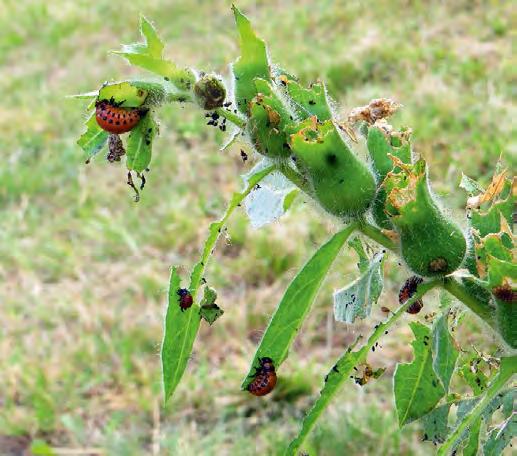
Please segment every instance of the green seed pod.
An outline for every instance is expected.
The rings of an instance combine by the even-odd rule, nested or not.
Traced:
[[[207,74],[197,81],[194,86],[194,93],[196,97],[196,100],[201,107],[206,110],[212,110],[223,106],[224,101],[226,97],[226,89],[222,80],[215,75]]]
[[[407,264],[416,274],[425,277],[443,276],[451,273],[457,269],[463,261],[466,251],[466,240],[460,228],[447,217],[439,208],[431,194],[428,182],[426,162],[421,159],[413,165],[405,165],[400,160],[396,163],[401,171],[388,173],[383,185],[387,193],[386,210],[400,237],[401,253]]]
[[[376,176],[377,184],[380,185],[388,173],[394,169],[394,162],[389,158],[389,154],[399,159],[404,163],[409,164],[411,161],[411,148],[409,140],[409,131],[405,131],[389,133],[384,131],[379,127],[374,125],[368,128],[367,139],[367,145],[368,151]],[[381,228],[391,230],[393,229],[393,225],[385,211],[386,191],[383,187],[380,187],[372,207],[372,214],[377,225]]]
[[[291,146],[297,166],[312,186],[314,197],[328,212],[341,218],[357,216],[365,212],[372,202],[375,196],[376,188],[374,176],[363,162],[352,152],[331,120],[321,123],[313,116],[302,123],[297,133],[291,135]]]
[[[495,299],[496,307],[496,321],[499,332],[505,342],[513,349],[517,349],[517,290],[509,288],[507,289],[501,288],[494,289],[493,293],[499,295],[503,299]]]

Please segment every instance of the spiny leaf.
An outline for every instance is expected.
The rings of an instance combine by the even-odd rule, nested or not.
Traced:
[[[179,296],[177,292],[180,287],[180,277],[177,272],[176,268],[172,268],[171,272],[168,296],[168,305],[165,320],[164,336],[163,340],[161,354],[164,395],[165,403],[170,398],[182,377],[187,365],[200,324],[199,306],[195,303],[183,312],[179,304]]]
[[[87,128],[86,132],[82,134],[77,143],[86,153],[88,159],[92,157],[100,151],[107,141],[109,134],[99,126],[96,120],[95,113],[93,113],[89,118],[86,123]]]
[[[277,369],[287,356],[289,348],[309,311],[318,291],[334,260],[349,236],[357,228],[354,222],[333,236],[330,240],[323,244],[299,272],[288,287],[271,320],[256,352],[248,374],[241,385],[242,389],[246,389],[251,380],[256,367],[259,367],[258,359],[262,357],[269,357],[273,359],[275,365]]]
[[[267,54],[266,46],[263,40],[259,39],[255,33],[248,18],[242,14],[234,4],[232,7],[234,14],[237,27],[240,37],[240,43],[241,55],[233,65],[232,69],[235,79],[235,94],[238,108],[241,112],[246,114],[248,104],[253,98],[257,94],[254,82],[255,78],[262,78],[268,81],[270,80],[269,60]]]
[[[384,254],[377,254],[371,261],[367,270],[356,280],[347,286],[335,292],[333,296],[334,300],[334,315],[336,320],[350,324],[354,322],[357,317],[361,318],[365,318],[370,314],[372,304],[377,302],[382,291],[383,283],[382,262]]]
[[[448,392],[450,380],[455,368],[457,359],[459,354],[454,344],[454,342],[448,330],[448,322],[447,313],[445,313],[436,321],[432,331],[433,345],[433,369],[440,379],[444,387],[446,393]]]
[[[407,364],[398,364],[394,376],[394,387],[395,401],[400,427],[415,420],[430,412],[444,395],[445,391],[438,377],[433,370],[431,348],[431,333],[429,328],[418,322],[412,322],[410,326],[416,338],[412,344],[414,352],[414,360]]]
[[[150,163],[152,154],[152,143],[154,138],[157,133],[157,125],[152,116],[152,112],[148,112],[131,132],[127,142],[127,158],[126,165],[129,170],[133,170],[139,173],[145,170]]]

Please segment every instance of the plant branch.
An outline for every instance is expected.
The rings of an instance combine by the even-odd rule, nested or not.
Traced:
[[[327,382],[320,396],[303,421],[301,430],[296,439],[292,441],[285,453],[286,456],[294,456],[303,444],[306,438],[313,428],[317,421],[341,386],[348,379],[350,374],[354,367],[363,363],[367,360],[368,353],[380,338],[384,335],[386,331],[400,319],[407,309],[411,305],[432,289],[443,284],[441,279],[436,279],[420,284],[413,296],[402,305],[385,321],[376,326],[374,331],[360,350],[354,351],[347,351],[336,364],[335,367],[339,365],[339,378],[337,382]],[[331,372],[336,372],[333,367]]]
[[[359,229],[364,234],[369,237],[376,242],[390,250],[398,254],[397,244],[393,241],[387,236],[378,228],[370,224],[365,221],[364,220]]]
[[[497,376],[486,390],[484,398],[476,404],[476,405],[465,417],[462,422],[458,425],[439,449],[437,455],[440,456],[445,456],[455,447],[465,431],[478,419],[488,405],[512,377],[517,372],[517,356],[501,358],[501,365],[499,373]]]
[[[233,212],[260,181],[277,168],[272,165],[255,174],[249,179],[247,187],[241,192],[235,192],[222,218],[218,221],[210,223],[209,234],[207,238],[202,252],[201,259],[197,262],[192,270],[189,290],[195,299],[199,287],[205,270],[216,243],[224,226]]]
[[[220,107],[215,110],[216,113],[225,118],[240,128],[244,128],[246,125],[246,120],[241,116],[235,113],[234,113],[227,109]]]
[[[294,169],[285,162],[278,163],[278,170],[291,182],[299,188],[305,193],[310,196],[313,196],[313,193],[306,179]]]
[[[465,286],[457,280],[451,277],[447,277],[444,282],[444,289],[445,289],[464,304],[484,321],[493,328],[495,328],[494,312],[490,305],[487,303],[478,299],[468,292]]]

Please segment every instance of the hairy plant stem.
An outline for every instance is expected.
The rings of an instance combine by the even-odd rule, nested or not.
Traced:
[[[241,192],[235,192],[222,218],[216,222],[212,222],[209,228],[209,235],[206,240],[200,260],[197,262],[192,271],[189,289],[193,297],[195,298],[208,262],[211,256],[216,243],[226,223],[233,212],[260,181],[276,169],[276,165],[271,165],[254,175],[249,179],[247,187]]]
[[[501,364],[499,373],[486,390],[485,395],[465,417],[461,423],[456,427],[439,449],[437,455],[444,456],[451,452],[458,443],[464,433],[481,415],[485,409],[494,398],[517,372],[517,356],[505,357],[501,358]]]
[[[451,294],[467,306],[470,310],[481,318],[485,322],[495,330],[496,326],[494,316],[494,312],[492,308],[489,304],[478,299],[470,293],[468,291],[462,283],[451,277],[447,277],[444,281],[444,288]]]
[[[221,107],[214,110],[217,114],[231,122],[240,128],[244,128],[246,125],[246,119],[239,115],[225,108]]]
[[[379,244],[394,252],[398,254],[399,253],[397,244],[387,236],[378,228],[368,223],[363,219],[363,220],[359,228],[361,232]]]
[[[305,193],[310,196],[314,196],[313,195],[312,189],[311,189],[307,180],[293,168],[286,163],[282,161],[278,166],[278,170],[291,182],[299,188]]]
[[[360,350],[347,352],[338,363],[348,356],[355,361],[349,363],[346,370],[341,369],[339,372],[340,376],[340,382],[336,384],[334,389],[324,396],[320,395],[312,410],[306,416],[302,424],[302,428],[296,439],[292,441],[285,453],[285,456],[294,456],[301,447],[320,416],[326,408],[343,383],[348,379],[350,374],[354,367],[366,362],[368,354],[377,341],[384,335],[386,331],[396,323],[404,314],[408,307],[432,289],[443,284],[441,279],[436,279],[419,285],[414,295],[402,305],[384,322],[378,325]]]

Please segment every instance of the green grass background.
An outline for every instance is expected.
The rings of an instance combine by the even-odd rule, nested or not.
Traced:
[[[238,387],[270,315],[295,271],[336,226],[302,197],[283,220],[258,231],[250,229],[243,213],[235,215],[207,273],[226,313],[212,328],[203,327],[186,374],[170,405],[164,409],[161,403],[159,348],[169,266],[176,263],[185,275],[197,257],[209,222],[219,216],[250,162],[243,164],[237,147],[223,153],[217,150],[225,135],[206,126],[203,113],[191,106],[167,106],[160,111],[161,133],[156,143],[148,183],[141,202],[136,205],[125,182],[124,166],[107,164],[102,153],[88,166],[75,141],[83,130],[84,104],[65,96],[97,88],[102,81],[133,76],[139,72],[106,51],[137,40],[139,12],[152,19],[168,45],[166,54],[180,64],[228,75],[227,64],[239,55],[229,1],[3,0],[0,5],[0,410],[0,454],[15,454],[26,446],[83,449],[85,454],[133,455],[238,455],[275,454],[295,435],[299,421],[321,387],[322,378],[345,347],[382,316],[378,313],[354,328],[332,322],[331,290],[354,278],[356,256],[342,255],[294,346],[275,394],[264,399],[252,398]],[[515,94],[510,45],[511,2],[499,1],[244,1],[237,3],[251,18],[259,34],[268,41],[272,59],[309,82],[318,78],[325,80],[342,114],[379,96],[392,97],[405,106],[392,122],[413,127],[415,150],[430,161],[435,190],[458,211],[466,199],[457,186],[462,171],[487,183],[500,153],[515,166],[515,140],[511,128],[511,97]],[[391,398],[391,375],[396,362],[411,358],[406,326],[402,324],[371,357],[372,364],[389,368],[383,379],[361,388],[349,381],[310,439],[311,455],[395,455],[433,454],[434,446],[420,442],[423,432],[414,424],[399,432]],[[388,281],[382,304],[394,307],[397,289],[407,273],[393,261],[387,271]],[[463,341],[484,344],[485,335],[464,330]]]

